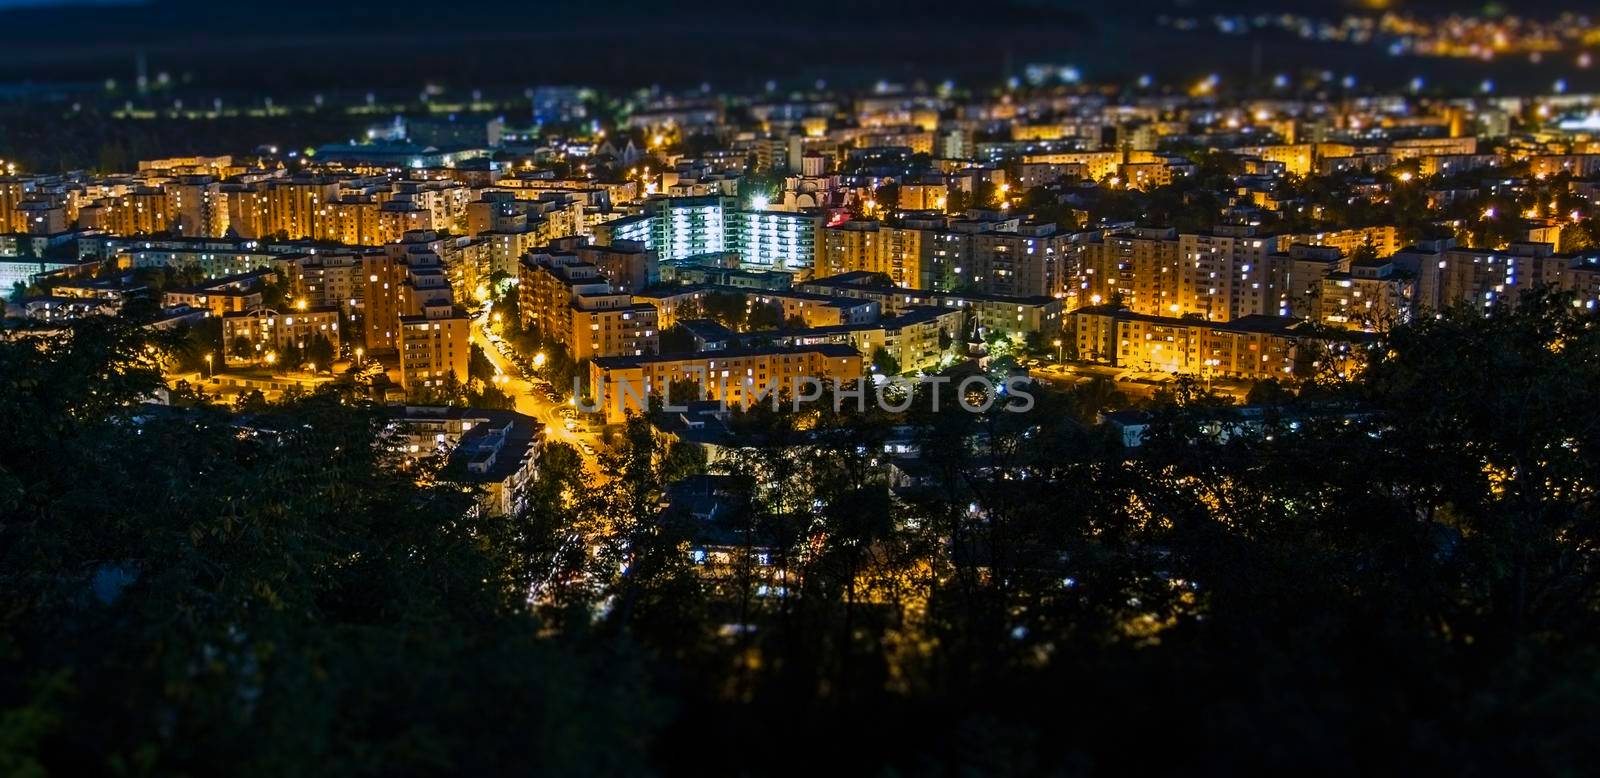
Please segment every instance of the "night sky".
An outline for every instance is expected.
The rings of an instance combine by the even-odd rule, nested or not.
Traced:
[[[1118,81],[1146,73],[1181,83],[1211,71],[1236,79],[1250,75],[1252,44],[1244,39],[1165,31],[1150,22],[1160,12],[1202,16],[1212,9],[1247,12],[1294,10],[1334,15],[1350,5],[1299,0],[1218,0],[1203,2],[1136,0],[1114,4],[1068,0],[925,0],[916,3],[881,1],[818,4],[754,4],[737,0],[699,0],[688,2],[553,0],[535,3],[411,0],[364,2],[160,0],[138,4],[68,0],[0,0],[0,26],[9,30],[7,58],[0,62],[0,82],[91,82],[132,77],[137,56],[143,53],[151,73],[167,71],[195,88],[264,90],[413,88],[423,83],[487,87],[547,83],[584,83],[606,86],[699,84],[746,88],[776,77],[800,83],[823,77],[837,83],[884,79],[992,82],[1030,62],[1075,64],[1093,81]],[[1492,77],[1506,89],[1539,89],[1562,77],[1581,90],[1589,74],[1564,72],[1564,65],[1391,59],[1372,49],[1261,36],[1260,62],[1268,72],[1315,68],[1355,74],[1365,83],[1395,89],[1419,74],[1433,83],[1471,84]],[[1402,3],[1400,7],[1474,10],[1478,4]],[[1536,14],[1562,5],[1517,2],[1519,12]]]

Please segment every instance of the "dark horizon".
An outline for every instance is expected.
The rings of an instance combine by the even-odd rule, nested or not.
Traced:
[[[11,37],[7,59],[0,63],[0,84],[131,81],[140,55],[151,74],[165,70],[188,89],[299,92],[320,89],[415,89],[428,82],[458,88],[491,88],[557,83],[582,83],[611,88],[695,85],[708,80],[723,89],[746,89],[776,78],[788,85],[823,79],[842,84],[862,84],[885,78],[991,86],[1033,62],[1074,63],[1091,83],[1120,83],[1148,74],[1163,82],[1181,84],[1207,72],[1219,72],[1233,82],[1319,67],[1357,76],[1362,89],[1395,90],[1418,76],[1433,84],[1474,84],[1492,78],[1504,92],[1539,93],[1560,77],[1575,90],[1600,90],[1600,77],[1562,63],[1393,58],[1360,46],[1298,41],[1271,34],[1227,38],[1208,31],[1181,33],[1154,24],[1158,14],[1256,13],[1267,7],[1259,1],[1189,4],[1135,1],[1108,11],[1093,3],[1010,0],[980,6],[947,0],[908,6],[880,0],[840,8],[760,7],[723,0],[664,5],[634,1],[595,6],[564,0],[527,9],[473,1],[443,5],[412,0],[372,3],[316,3],[300,1],[220,7],[191,0],[157,0],[146,3],[0,8],[0,22],[30,34]],[[1329,17],[1360,9],[1354,6],[1298,3]],[[1560,4],[1538,3],[1551,16]],[[1406,4],[1407,9],[1444,6]]]

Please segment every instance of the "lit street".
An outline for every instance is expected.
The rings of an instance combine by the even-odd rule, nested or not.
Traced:
[[[552,401],[540,387],[536,386],[496,343],[489,337],[488,322],[489,313],[487,307],[473,321],[471,340],[480,346],[497,371],[508,378],[499,387],[513,398],[516,411],[532,417],[544,425],[546,440],[564,443],[573,447],[582,457],[586,467],[594,476],[603,478],[608,476],[601,468],[596,453],[601,443],[597,436],[581,430],[568,430],[565,419],[560,415],[561,409],[567,406]]]

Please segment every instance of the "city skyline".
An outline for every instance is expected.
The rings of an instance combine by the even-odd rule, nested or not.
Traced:
[[[1554,4],[1161,0],[752,6],[743,3],[87,2],[0,0],[0,295],[0,775],[1123,775],[1355,774],[1574,775],[1591,771],[1600,704],[1600,168],[1600,16]]]

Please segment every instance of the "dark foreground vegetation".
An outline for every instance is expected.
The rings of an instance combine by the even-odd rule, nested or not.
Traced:
[[[1358,382],[1282,396],[1275,411],[1305,421],[1217,436],[1215,400],[1184,389],[1159,411],[1145,446],[1129,451],[1092,424],[1092,392],[1045,396],[1033,414],[914,413],[909,417],[751,414],[742,420],[753,446],[714,465],[738,509],[719,520],[735,552],[723,565],[696,564],[689,553],[699,520],[661,508],[660,492],[699,463],[632,423],[605,485],[587,484],[569,449],[547,450],[530,511],[507,519],[474,517],[470,497],[419,471],[396,468],[376,444],[378,410],[329,393],[276,406],[245,421],[211,408],[157,411],[136,402],[158,385],[151,334],[114,320],[75,324],[71,338],[0,343],[0,775],[286,775],[830,773],[895,775],[1364,773],[1579,774],[1596,760],[1600,683],[1596,490],[1600,488],[1600,319],[1555,297],[1489,316],[1447,315],[1392,333]],[[877,458],[892,421],[917,427],[926,486],[891,491]]]

